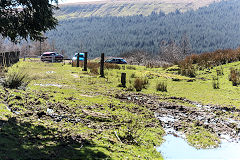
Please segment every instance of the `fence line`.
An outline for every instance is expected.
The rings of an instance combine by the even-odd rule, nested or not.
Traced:
[[[18,51],[14,52],[10,52],[0,53],[0,66],[3,67],[7,67],[13,64],[18,62],[19,60],[19,58],[20,52]]]

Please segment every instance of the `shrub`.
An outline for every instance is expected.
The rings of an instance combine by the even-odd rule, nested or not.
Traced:
[[[240,83],[240,71],[237,69],[231,68],[230,71],[229,80],[232,81],[232,85],[234,86],[238,86]]]
[[[216,69],[217,75],[218,76],[220,76],[224,75],[223,66],[222,68],[222,65],[220,69]]]
[[[119,69],[120,71],[121,67],[121,66],[116,64],[108,63],[104,63],[104,68],[109,69]]]
[[[134,66],[127,66],[126,68],[130,70],[136,70],[136,67]]]
[[[90,70],[90,74],[91,73],[96,75],[99,74],[98,69],[99,68],[91,68]]]
[[[100,64],[95,62],[88,62],[87,66],[90,70],[93,69],[93,70],[96,69],[97,69],[97,71],[100,66]]]
[[[186,67],[188,68],[181,67],[179,71],[179,75],[180,74],[184,76],[186,76],[192,78],[196,77],[196,72],[195,68],[191,67]]]
[[[136,78],[134,82],[134,85],[133,85],[136,90],[137,91],[141,91],[144,87],[146,90],[148,83],[149,85],[149,82],[147,78],[144,79],[140,78]]]
[[[167,83],[163,82],[158,82],[156,86],[156,90],[158,91],[167,92]]]
[[[141,91],[143,88],[143,80],[139,78],[136,78],[134,82],[134,87],[136,90],[137,91]]]
[[[137,91],[141,91],[143,88],[143,80],[139,78],[136,78],[134,82],[134,87],[136,90]]]
[[[219,80],[219,78],[217,77],[213,77],[213,79],[212,83],[213,89],[220,89]]]
[[[202,69],[210,68],[214,66],[218,66],[223,64],[230,63],[235,61],[239,61],[240,59],[240,54],[239,49],[235,50],[227,49],[225,50],[218,50],[213,52],[205,53],[197,55],[193,55],[187,56],[184,60],[180,62],[180,67],[182,63],[183,64],[186,64],[191,65],[189,64],[194,64],[198,65]]]
[[[27,74],[17,71],[12,72],[8,73],[6,77],[3,81],[2,83],[4,87],[12,89],[16,89],[22,86],[26,86],[30,81],[29,76]]]

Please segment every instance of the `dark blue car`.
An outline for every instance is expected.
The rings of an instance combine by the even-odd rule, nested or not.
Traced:
[[[125,60],[122,58],[110,58],[112,59],[108,59],[104,62],[107,63],[123,64],[127,64],[126,60]]]

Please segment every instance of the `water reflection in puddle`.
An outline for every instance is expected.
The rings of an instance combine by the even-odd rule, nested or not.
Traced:
[[[227,160],[231,159],[239,160],[240,158],[240,143],[227,142],[227,141],[222,142],[221,147],[213,149],[201,149],[199,150],[191,146],[183,139],[169,134],[163,138],[166,140],[159,148],[158,146],[157,150],[161,153],[165,160],[176,159],[206,159]]]

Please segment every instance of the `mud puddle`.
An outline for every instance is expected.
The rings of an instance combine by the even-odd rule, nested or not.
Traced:
[[[222,142],[219,148],[209,149],[197,149],[189,145],[183,138],[177,137],[171,134],[168,134],[168,135],[164,137],[165,141],[161,146],[156,148],[162,155],[165,160],[174,159],[202,159],[221,160],[236,159],[240,159],[240,153],[239,155],[240,147],[240,143],[230,142],[226,141],[222,141]]]

